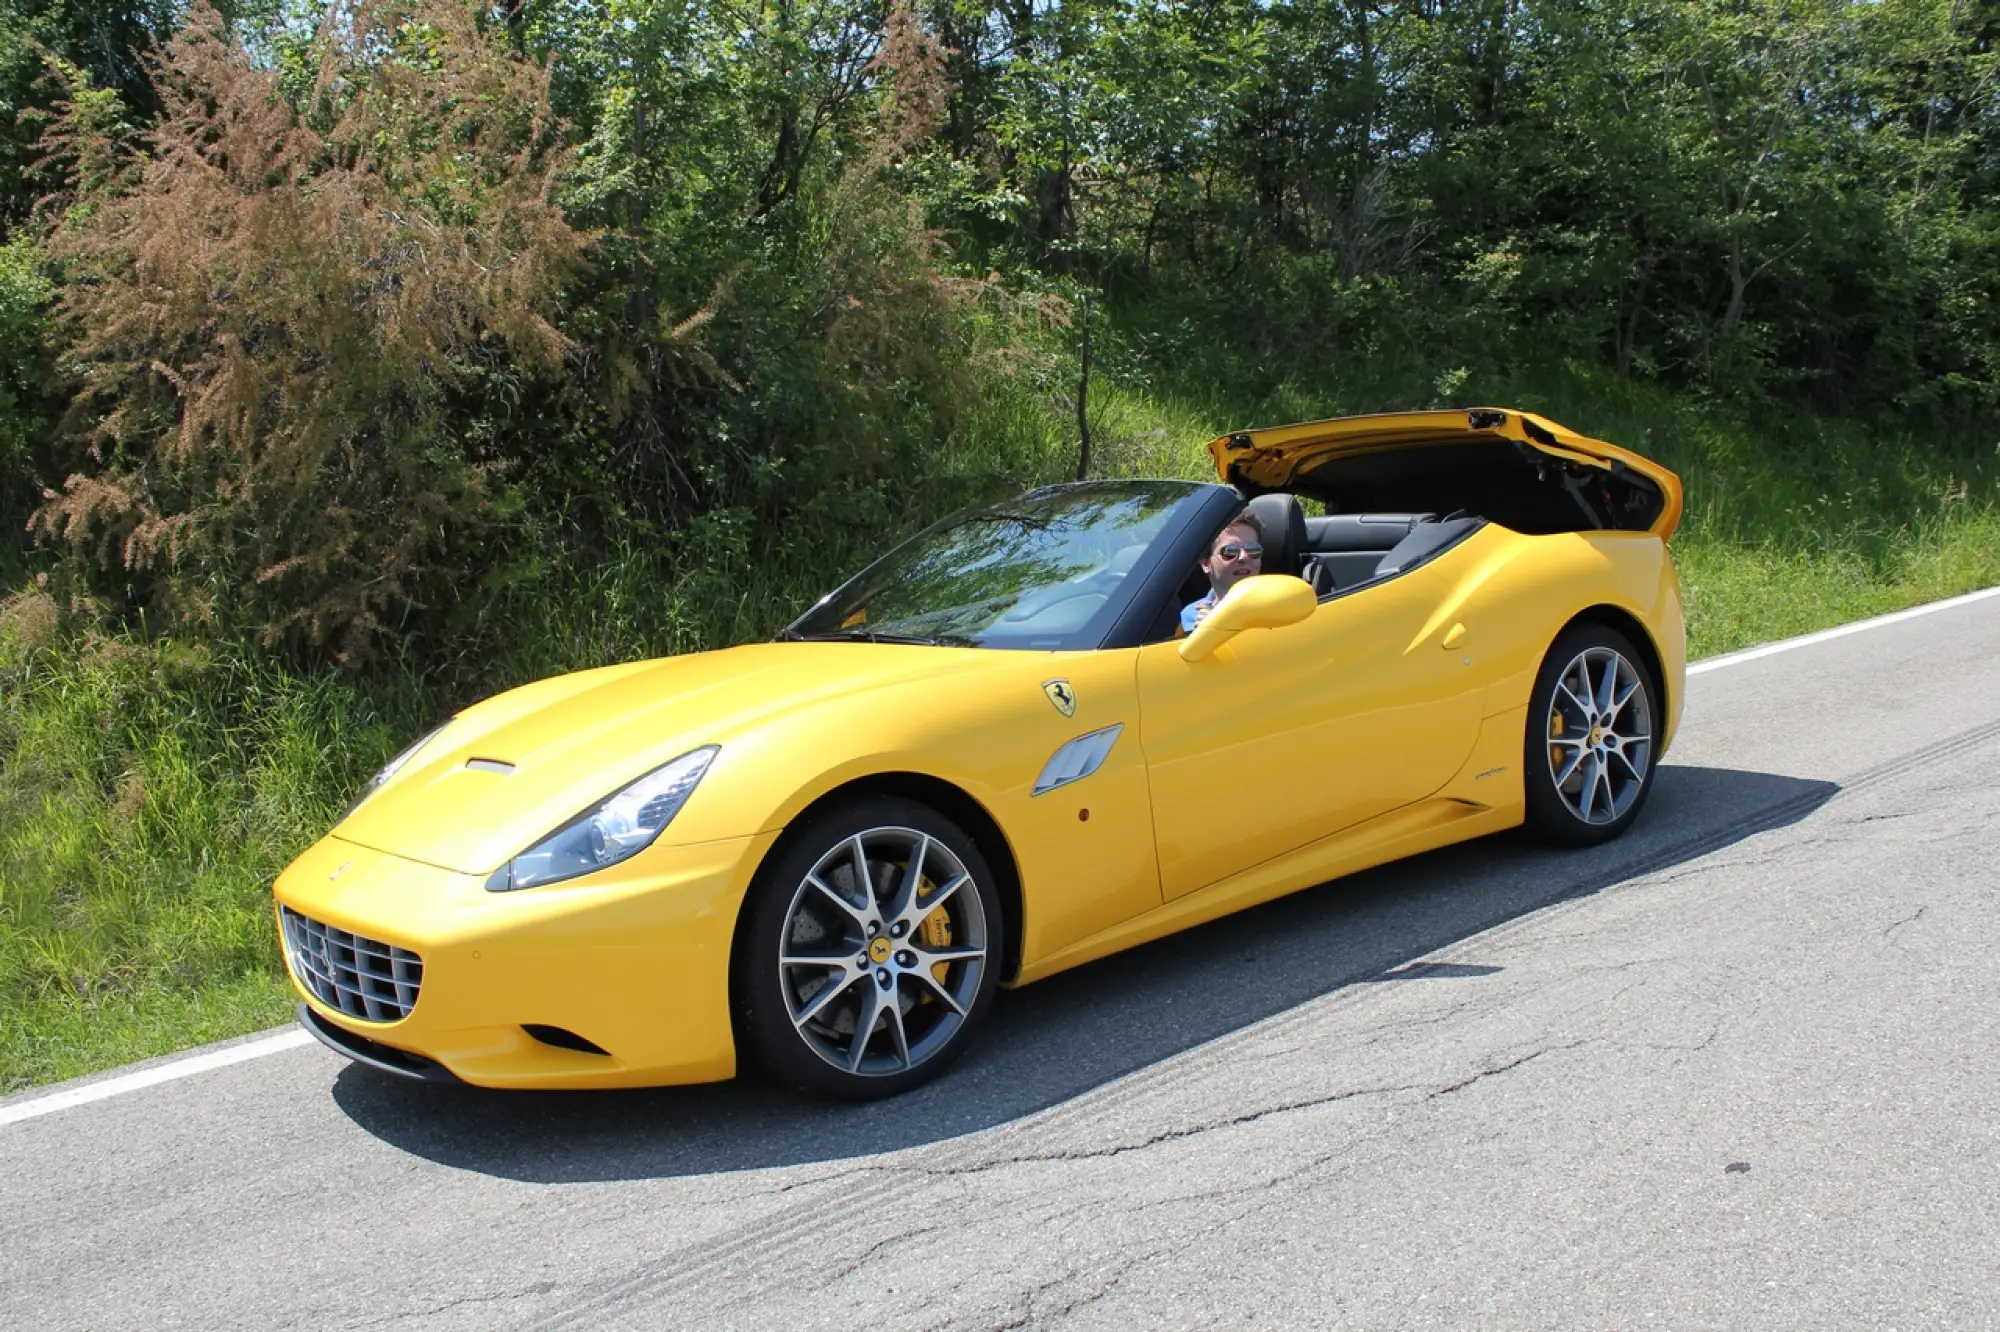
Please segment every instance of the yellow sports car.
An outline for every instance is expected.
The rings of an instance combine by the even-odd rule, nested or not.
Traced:
[[[349,1058],[406,1076],[521,1088],[611,1087],[722,1080],[746,1058],[790,1084],[849,1097],[891,1094],[935,1075],[974,1038],[1003,985],[1018,985],[1342,874],[1521,823],[1558,842],[1591,843],[1620,834],[1641,810],[1681,706],[1686,657],[1682,605],[1666,542],[1682,511],[1678,478],[1656,464],[1523,411],[1480,409],[1360,417],[1233,433],[1210,444],[1221,483],[1136,480],[1053,486],[950,517],[898,546],[807,611],[775,642],[575,673],[518,688],[465,710],[384,767],[345,818],[276,881],[276,911],[304,1025]]]

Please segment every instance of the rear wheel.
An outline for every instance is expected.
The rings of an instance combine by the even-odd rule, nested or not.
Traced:
[[[855,1098],[886,1097],[935,1076],[968,1045],[992,1006],[998,979],[1001,920],[991,872],[969,836],[935,810],[901,798],[873,795],[833,806],[794,831],[759,872],[738,935],[733,983],[739,1037],[757,1063],[781,1080],[808,1090]]]
[[[1618,836],[1634,821],[1651,790],[1659,718],[1659,688],[1644,660],[1625,636],[1605,625],[1585,623],[1564,631],[1547,652],[1531,698],[1524,758],[1528,828],[1546,840],[1569,845],[1592,845]]]

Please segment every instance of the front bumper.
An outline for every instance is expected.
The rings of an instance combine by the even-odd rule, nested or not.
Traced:
[[[389,1021],[366,1021],[329,1004],[301,982],[290,948],[285,957],[309,1030],[349,1057],[406,1075],[508,1088],[630,1087],[719,1080],[734,1075],[736,1064],[729,1009],[729,957],[738,911],[752,874],[776,834],[686,846],[650,848],[621,865],[583,879],[510,893],[486,892],[483,878],[440,869],[328,836],[293,862],[273,887],[276,904],[318,923],[421,956],[423,979],[406,1017]]]
[[[301,1026],[324,1045],[351,1060],[397,1076],[419,1081],[454,1084],[460,1081],[440,1064],[364,1037],[334,1024],[321,1016],[310,1003],[300,1002],[295,1011]]]

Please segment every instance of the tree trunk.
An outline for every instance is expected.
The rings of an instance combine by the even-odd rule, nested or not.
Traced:
[[[1091,458],[1091,438],[1088,411],[1088,393],[1092,354],[1091,327],[1091,293],[1086,289],[1083,298],[1081,316],[1080,370],[1076,396],[1076,414],[1080,439],[1079,458],[1076,477],[1079,482],[1087,479]]]
[[[1629,379],[1632,365],[1636,352],[1636,333],[1645,308],[1645,299],[1649,289],[1656,257],[1650,246],[1641,254],[1638,277],[1629,298],[1628,311],[1616,331],[1614,350],[1617,375],[1622,380]]]

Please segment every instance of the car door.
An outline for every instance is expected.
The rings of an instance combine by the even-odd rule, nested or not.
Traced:
[[[1307,620],[1281,629],[1245,630],[1204,662],[1184,662],[1174,641],[1141,648],[1138,669],[1141,744],[1147,761],[1163,894],[1172,899],[1432,794],[1456,773],[1468,756],[1479,725],[1484,692],[1448,621],[1435,624],[1448,584],[1432,565],[1322,603]]]

